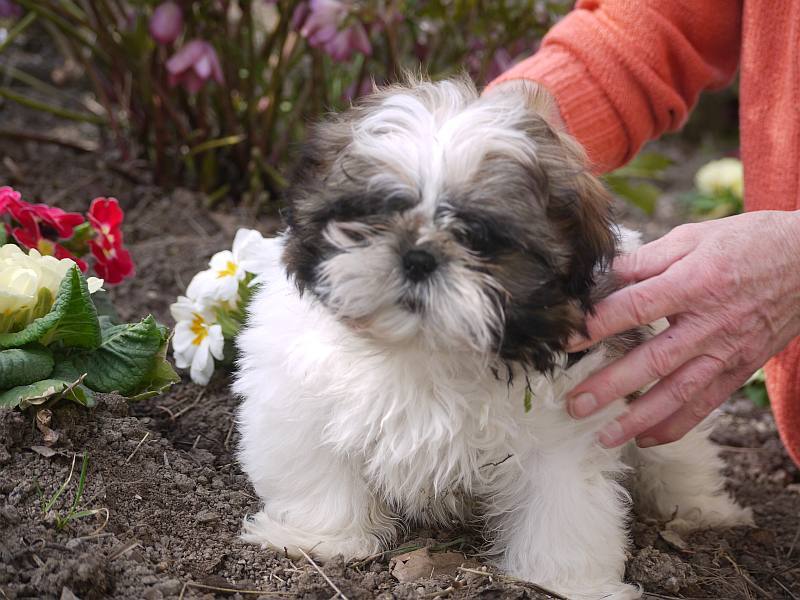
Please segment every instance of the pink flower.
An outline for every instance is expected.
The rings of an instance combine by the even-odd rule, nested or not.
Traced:
[[[58,208],[48,206],[44,204],[29,204],[21,199],[21,195],[10,187],[1,187],[0,192],[0,215],[7,213],[17,222],[29,231],[38,230],[40,225],[52,231],[57,237],[66,239],[72,237],[75,228],[84,222],[83,216],[78,213],[68,213]]]
[[[21,202],[21,194],[8,186],[0,187],[0,216],[9,210],[10,206],[15,205]]]
[[[22,14],[22,9],[18,5],[13,2],[9,0],[0,0],[0,19],[12,19],[20,17]]]
[[[97,236],[88,243],[95,260],[94,268],[98,275],[110,285],[114,285],[133,275],[135,270],[133,261],[128,250],[124,248],[121,227],[124,216],[123,212],[115,198],[106,198],[100,197],[92,201],[88,215],[92,227],[97,232]]]
[[[335,60],[342,62],[348,60],[356,51],[367,55],[371,54],[372,50],[368,35],[364,26],[361,22],[354,20],[348,21],[351,16],[351,6],[347,3],[340,0],[309,0],[309,13],[305,19],[300,32],[308,41],[311,46],[321,48]]]
[[[169,73],[169,84],[173,86],[181,84],[191,93],[197,93],[205,84],[208,80],[212,79],[220,84],[224,84],[224,77],[218,57],[213,47],[206,41],[195,39],[185,45],[167,61],[166,66]]]
[[[179,36],[183,28],[183,16],[181,8],[174,2],[165,2],[156,7],[149,22],[149,30],[151,35],[156,42],[163,45],[167,45],[173,43]]]

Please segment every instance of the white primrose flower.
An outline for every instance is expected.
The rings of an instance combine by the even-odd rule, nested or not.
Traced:
[[[728,192],[740,200],[743,196],[743,166],[740,160],[733,158],[724,158],[719,160],[709,162],[699,169],[695,177],[695,183],[699,191],[708,196],[714,196]]]
[[[239,230],[238,235],[246,231],[247,239],[240,253],[241,257],[241,266],[248,273],[256,275],[249,285],[254,286],[265,282],[265,277],[268,272],[272,272],[279,261],[283,248],[280,237],[265,238],[258,232],[253,230]]]
[[[88,277],[86,281],[89,293],[92,294],[96,293],[98,291],[105,291],[102,286],[104,285],[104,279],[95,277]]]
[[[192,280],[187,289],[187,297],[197,300],[226,302],[233,304],[237,299],[239,283],[244,279],[248,271],[247,265],[254,262],[258,256],[260,244],[263,240],[261,234],[255,230],[241,229],[236,232],[231,252],[227,250],[216,253],[209,263],[210,269],[198,273]]]
[[[171,313],[177,324],[172,341],[174,358],[177,368],[190,368],[190,377],[196,384],[207,385],[213,373],[215,366],[214,359],[223,360],[224,337],[220,325],[215,323],[216,318],[210,307],[202,303],[180,295],[177,300],[170,308]]]

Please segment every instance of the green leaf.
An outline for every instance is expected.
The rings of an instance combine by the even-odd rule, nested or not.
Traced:
[[[769,397],[766,388],[762,385],[753,384],[745,387],[744,390],[745,395],[758,407],[765,408],[769,406]]]
[[[29,347],[9,349],[0,351],[0,390],[31,384],[50,377],[54,367],[54,360],[50,351],[42,346],[27,346]]]
[[[92,294],[92,300],[95,306],[99,318],[101,322],[101,330],[103,326],[102,322],[105,317],[112,325],[120,322],[119,316],[111,300],[110,295],[106,290],[100,290]]]
[[[217,322],[220,326],[225,339],[233,339],[239,332],[242,326],[242,321],[237,316],[228,309],[221,307],[214,307],[214,311]]]
[[[526,413],[530,412],[532,410],[532,406],[533,396],[532,391],[530,387],[526,387],[525,391],[524,400],[524,409]]]
[[[7,233],[5,227],[0,226],[0,246],[5,245],[7,242],[8,238]]]
[[[134,401],[143,400],[161,394],[174,384],[180,381],[180,377],[175,371],[172,366],[166,359],[166,354],[169,340],[168,336],[154,359],[152,368],[139,386],[140,391],[133,395],[129,396],[129,400]]]
[[[41,404],[49,399],[60,395],[68,388],[69,384],[64,381],[56,379],[45,379],[29,385],[15,387],[0,393],[0,407],[14,407],[18,406],[24,408],[32,404]]]
[[[84,256],[90,251],[89,241],[95,237],[96,232],[89,222],[87,221],[74,228],[72,237],[68,240],[62,241],[61,244],[76,256]]]
[[[618,176],[614,174],[610,174],[605,177],[607,183],[613,192],[643,210],[646,214],[650,215],[654,212],[656,204],[661,192],[657,187],[649,183],[633,183],[624,177]]]
[[[178,379],[165,359],[167,345],[169,337],[168,330],[158,325],[151,315],[139,323],[108,326],[105,319],[102,334],[102,342],[98,348],[93,351],[73,356],[71,360],[78,371],[86,374],[85,385],[95,391],[110,393],[114,392],[126,396],[141,398],[148,394],[153,395],[160,392]]]
[[[66,346],[91,349],[99,346],[101,339],[97,313],[90,296],[87,285],[77,266],[73,266],[67,273],[61,283],[53,307],[49,313],[35,320],[19,332],[0,334],[0,349],[4,348],[19,347],[37,341],[47,346],[55,341],[61,341]]]
[[[630,177],[659,179],[665,169],[671,165],[673,161],[665,155],[655,152],[641,153],[629,163],[617,170],[612,174],[622,177]]]
[[[92,407],[96,405],[92,390],[87,387],[83,384],[84,374],[79,371],[70,360],[66,359],[58,360],[58,358],[51,377],[53,379],[59,379],[69,383],[69,388],[64,392],[63,396],[68,399],[86,407]]]

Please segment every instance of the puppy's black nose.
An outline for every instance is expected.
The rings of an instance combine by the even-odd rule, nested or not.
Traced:
[[[433,273],[437,267],[437,261],[435,257],[425,250],[414,249],[407,252],[403,257],[402,261],[404,270],[407,278],[414,282],[419,282],[423,280]]]

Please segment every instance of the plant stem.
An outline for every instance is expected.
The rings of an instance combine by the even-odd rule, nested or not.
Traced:
[[[0,96],[14,102],[35,110],[52,114],[65,119],[81,122],[91,123],[97,125],[106,125],[106,120],[101,117],[58,107],[47,104],[16,93],[5,87],[0,87]]]
[[[24,16],[25,17],[16,24],[8,33],[7,37],[0,45],[0,54],[22,33],[35,21],[37,17],[36,13],[30,12]]]
[[[55,87],[48,84],[33,76],[10,65],[7,65],[4,71],[7,76],[24,84],[40,92],[54,96],[58,96],[67,101],[74,101],[75,98]]]

